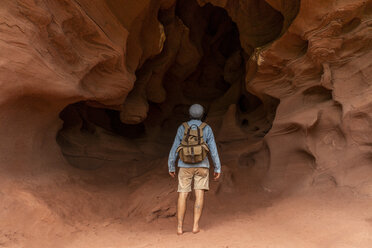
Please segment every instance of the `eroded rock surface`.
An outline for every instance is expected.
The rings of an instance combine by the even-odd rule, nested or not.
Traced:
[[[272,188],[302,184],[306,187],[311,184],[326,183],[356,187],[371,184],[371,171],[368,145],[356,137],[362,129],[366,141],[370,128],[363,124],[368,122],[370,100],[368,83],[371,79],[371,65],[368,59],[371,54],[370,16],[371,12],[371,1],[349,1],[333,2],[301,1],[300,12],[286,33],[269,47],[260,53],[260,64],[254,78],[245,81],[248,90],[260,94],[264,93],[280,100],[273,127],[265,138],[271,153],[267,182]]]
[[[58,160],[59,149],[56,145],[55,136],[62,123],[58,117],[60,111],[68,104],[83,100],[87,100],[106,105],[119,105],[124,101],[134,82],[134,75],[128,72],[125,64],[126,44],[128,32],[117,20],[102,1],[97,1],[94,5],[88,1],[3,1],[1,8],[1,66],[0,70],[1,84],[1,125],[0,130],[3,142],[1,144],[2,167],[12,167],[16,164],[23,165],[25,161],[40,164],[47,158]],[[26,169],[30,166],[22,166]]]

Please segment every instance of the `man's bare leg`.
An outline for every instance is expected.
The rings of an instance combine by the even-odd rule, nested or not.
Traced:
[[[194,213],[194,220],[193,229],[193,233],[197,233],[200,231],[199,226],[199,221],[202,213],[204,198],[204,190],[195,190],[195,194],[196,200],[195,198]]]
[[[186,210],[186,204],[188,193],[189,192],[179,192],[177,210],[177,217],[178,223],[177,230],[177,234],[181,235],[182,233],[183,235],[183,223]]]

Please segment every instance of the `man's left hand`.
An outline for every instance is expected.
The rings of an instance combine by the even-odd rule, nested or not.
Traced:
[[[220,178],[221,174],[221,173],[214,172],[214,180],[216,181]]]
[[[169,175],[173,178],[175,178],[176,172],[169,172]]]

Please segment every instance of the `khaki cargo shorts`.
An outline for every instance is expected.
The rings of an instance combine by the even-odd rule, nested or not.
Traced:
[[[202,189],[205,190],[209,190],[209,168],[197,167],[193,168],[181,168],[179,169],[178,178],[178,192],[190,192],[192,191],[191,186],[192,179],[194,179],[194,190],[198,190]]]

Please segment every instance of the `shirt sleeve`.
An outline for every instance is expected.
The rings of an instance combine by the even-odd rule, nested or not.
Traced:
[[[212,129],[208,126],[206,126],[204,130],[205,130],[204,133],[206,137],[206,139],[205,140],[209,148],[210,152],[214,165],[214,171],[217,173],[221,173],[221,165],[219,157],[215,140]]]
[[[175,172],[175,163],[177,159],[178,155],[176,151],[182,140],[184,131],[184,127],[181,125],[178,129],[171,149],[169,154],[168,161],[168,166],[169,172]]]

